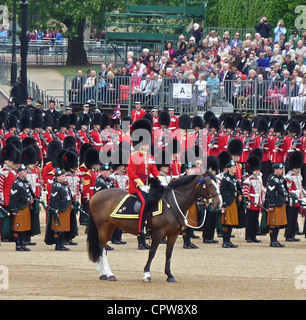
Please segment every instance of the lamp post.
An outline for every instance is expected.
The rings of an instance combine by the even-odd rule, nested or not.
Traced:
[[[22,0],[20,3],[21,10],[22,16],[22,23],[20,40],[21,44],[21,104],[22,104],[26,105],[27,97],[28,99],[27,84],[27,63],[28,45],[27,24],[27,10],[28,4],[27,0]]]
[[[13,3],[13,13],[12,32],[12,54],[11,73],[11,86],[14,86],[16,82],[17,78],[17,70],[16,51],[16,23],[17,25],[16,18],[16,12],[17,8],[16,0],[14,0]]]

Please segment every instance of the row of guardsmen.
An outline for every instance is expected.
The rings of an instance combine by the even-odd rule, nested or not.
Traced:
[[[73,239],[77,234],[75,223],[70,222],[69,231],[62,235],[56,229],[57,222],[52,210],[60,210],[60,202],[55,201],[57,208],[50,206],[53,196],[60,192],[52,192],[55,182],[59,188],[60,172],[65,176],[63,185],[66,189],[66,197],[71,203],[70,209],[76,211],[78,202],[82,205],[79,223],[86,225],[89,212],[89,201],[95,190],[95,184],[102,173],[99,151],[112,152],[126,148],[131,149],[131,125],[141,119],[147,119],[152,125],[153,144],[152,153],[168,150],[172,155],[172,160],[163,174],[166,181],[179,178],[182,173],[182,162],[180,158],[184,152],[197,146],[211,162],[218,160],[218,170],[214,173],[223,175],[220,168],[221,158],[225,154],[232,159],[223,166],[229,180],[233,177],[227,172],[234,171],[235,184],[239,184],[242,191],[247,190],[245,181],[250,178],[249,159],[260,159],[260,177],[262,174],[263,192],[267,193],[276,168],[283,169],[292,155],[303,155],[299,164],[299,179],[290,184],[287,176],[285,204],[292,203],[302,211],[305,180],[305,166],[306,160],[304,156],[306,133],[306,128],[294,119],[284,124],[278,118],[256,117],[250,119],[236,118],[223,114],[218,118],[211,112],[206,112],[203,118],[196,116],[192,118],[187,114],[176,116],[173,108],[159,113],[155,108],[149,114],[141,108],[141,104],[137,103],[130,117],[122,118],[122,124],[125,120],[129,124],[124,131],[120,119],[113,119],[107,114],[96,113],[92,117],[84,112],[79,118],[74,113],[59,116],[56,131],[53,119],[49,114],[43,115],[42,110],[36,109],[30,115],[25,112],[20,116],[13,113],[0,112],[2,126],[0,130],[1,146],[0,202],[3,218],[0,219],[2,241],[11,238],[12,220],[4,214],[11,211],[10,201],[13,184],[17,178],[21,179],[19,171],[22,163],[26,168],[26,180],[31,188],[31,196],[27,198],[34,211],[42,198],[43,190],[47,195],[47,207],[51,213],[46,217],[53,232],[50,240],[46,235],[46,244],[56,243],[57,250],[64,250],[63,240],[74,245]],[[34,244],[30,238],[41,231],[34,213],[31,213],[32,227],[21,236],[19,243]],[[257,212],[268,205],[251,195],[262,194],[249,192],[244,194],[248,199],[248,209],[253,210],[255,205]],[[127,173],[127,165],[120,173],[114,171],[113,181],[117,181],[117,186],[128,189]],[[224,227],[218,230],[223,234],[223,243],[225,247],[231,247],[230,237],[231,227],[223,221]],[[248,241],[257,242],[253,232],[258,229],[258,219],[254,218],[254,225],[247,230],[253,230],[250,235],[246,235]],[[210,243],[213,239],[205,238],[212,228],[208,228],[209,218],[203,233],[204,241]],[[294,200],[288,201],[293,189],[301,192]],[[294,234],[289,232],[288,241],[295,240]],[[119,229],[116,241],[122,241]],[[227,180],[222,178],[219,184],[222,192],[222,182]],[[275,226],[270,233],[275,237]],[[14,237],[19,238],[18,233],[15,229]],[[142,241],[139,246],[147,246]],[[243,201],[241,197],[235,203]],[[238,195],[236,186],[234,194]],[[226,205],[232,201],[224,201]],[[225,200],[228,195],[222,195]],[[236,220],[232,226],[237,226]],[[19,249],[25,245],[18,245]],[[208,171],[213,169],[208,166]],[[53,219],[48,219],[51,215]]]

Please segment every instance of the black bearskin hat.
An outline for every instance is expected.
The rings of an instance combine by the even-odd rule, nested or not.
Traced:
[[[251,121],[247,119],[243,119],[241,123],[241,130],[244,131],[248,131],[250,133],[252,130],[252,126]]]
[[[26,148],[28,146],[37,146],[37,142],[36,142],[35,138],[31,137],[27,137],[22,140],[22,144],[23,148]]]
[[[20,136],[18,136],[12,135],[14,136],[10,136],[6,141],[6,144],[10,144],[11,143],[15,145],[17,149],[21,151],[23,150],[22,141],[19,137]]]
[[[38,161],[38,155],[36,149],[32,146],[26,146],[21,153],[20,158],[20,163],[25,165],[29,165],[34,164]]]
[[[7,144],[2,148],[1,153],[1,162],[3,162],[7,160],[11,161],[15,161],[16,157],[16,146],[14,144],[10,143],[11,144]]]
[[[228,128],[232,128],[230,129],[234,130],[236,125],[235,120],[233,117],[229,116],[229,117],[225,119],[224,125],[226,129]]]
[[[170,116],[168,112],[166,111],[161,111],[158,118],[159,124],[162,125],[169,126],[171,117]]]
[[[204,122],[204,124],[205,126],[209,124],[209,121],[211,117],[215,116],[215,114],[211,111],[206,111],[204,114],[203,118]]]
[[[223,126],[225,122],[225,120],[230,116],[228,114],[224,113],[223,113],[219,116],[219,120],[220,126]]]
[[[260,134],[260,132],[264,132],[266,133],[269,129],[268,125],[268,121],[264,118],[260,118],[262,119],[259,119],[257,126],[257,130]]]
[[[180,129],[190,129],[191,125],[191,119],[189,115],[185,113],[184,113],[179,117],[178,124]]]
[[[45,115],[43,121],[44,119],[43,128],[45,129],[47,127],[52,127],[53,125],[53,117],[49,114],[47,114]]]
[[[64,155],[62,159],[63,163],[63,168],[65,171],[69,171],[70,169],[74,169],[78,168],[78,156],[74,153],[76,152],[68,151],[64,154]]]
[[[235,123],[236,127],[241,128],[242,124],[242,120],[243,120],[242,116],[238,115],[240,116],[236,116],[235,119]]]
[[[64,127],[68,128],[69,126],[69,116],[66,114],[64,114],[60,116],[58,120],[58,126],[59,128]]]
[[[153,128],[153,117],[151,113],[146,113],[145,115],[144,113],[143,119],[147,119],[151,124]]]
[[[281,132],[281,134],[283,134],[285,130],[284,125],[282,121],[278,119],[278,120],[275,121],[273,125],[274,131],[275,132]]]
[[[297,134],[298,135],[299,135],[301,131],[300,124],[297,120],[293,119],[292,119],[289,124],[288,128],[288,132],[292,133],[293,132]]]
[[[16,116],[12,115],[11,115],[7,118],[7,122],[6,122],[8,130],[9,129],[15,127],[17,128],[18,126],[18,120]]]
[[[43,128],[44,123],[42,115],[38,114],[37,114],[33,116],[32,119],[32,127],[33,129],[38,128]]]
[[[94,147],[92,145],[91,143],[85,143],[81,146],[80,151],[80,162],[81,164],[84,163],[84,156],[87,150]]]
[[[209,169],[213,170],[214,172],[215,170],[217,174],[219,171],[219,161],[218,157],[210,155],[210,156],[207,157],[207,166],[206,170],[209,171]]]
[[[69,148],[76,148],[76,140],[74,136],[71,136],[69,135],[65,137],[63,141],[63,149],[67,149],[66,150]]]
[[[192,128],[194,129],[196,127],[200,127],[200,129],[203,129],[204,125],[204,123],[203,119],[199,116],[194,116],[192,119]]]
[[[87,168],[90,169],[91,169],[93,165],[98,164],[100,164],[99,154],[99,150],[95,148],[91,148],[87,150],[84,155],[84,162]]]
[[[262,162],[263,154],[263,150],[260,148],[256,148],[252,150],[251,150],[249,154],[249,157],[253,156],[257,156]]]
[[[78,118],[76,114],[72,113],[70,114],[69,115],[69,125],[74,125],[76,128],[78,124]]]
[[[229,141],[227,151],[232,155],[236,155],[241,156],[243,151],[243,144],[242,140],[238,139],[233,139]]]
[[[226,168],[226,165],[232,160],[232,156],[228,151],[224,151],[218,154],[219,167],[221,173],[222,171],[223,173],[224,168]]]
[[[79,124],[80,126],[85,125],[89,126],[90,124],[90,116],[88,114],[85,114],[81,115],[81,116],[79,120]]]
[[[58,168],[62,170],[63,168],[63,158],[67,151],[63,149],[59,151],[54,153],[53,159],[52,160],[52,164],[54,168]]]
[[[100,124],[102,130],[106,128],[107,126],[111,126],[112,123],[111,120],[110,116],[106,113],[100,114],[101,113],[97,113],[94,115],[93,124]],[[100,121],[99,123],[99,119],[101,119]]]
[[[220,126],[219,119],[216,117],[214,116],[210,118],[209,121],[209,128],[216,128],[214,129],[219,130]]]
[[[251,124],[252,122],[252,128],[257,129],[258,125],[258,122],[260,118],[259,116],[254,116],[256,117],[252,118]]]
[[[248,173],[248,174],[252,174],[255,170],[261,170],[261,159],[256,156],[249,156],[247,160],[245,168]]]
[[[134,147],[146,144],[152,145],[152,127],[150,122],[146,119],[142,119],[135,121],[132,125],[132,143]],[[146,130],[147,134],[142,135],[143,132],[140,132],[143,130],[137,130],[140,129]]]
[[[288,169],[290,170],[295,169],[302,168],[304,160],[304,156],[302,152],[299,151],[295,151],[291,153],[290,154],[288,158]]]
[[[54,153],[61,151],[62,147],[62,145],[60,141],[58,140],[53,140],[48,144],[47,153],[47,160],[45,161],[49,162],[52,161],[52,160]]]
[[[30,129],[31,127],[31,120],[30,116],[26,116],[28,115],[24,116],[20,119],[20,130],[23,131],[25,129]]]

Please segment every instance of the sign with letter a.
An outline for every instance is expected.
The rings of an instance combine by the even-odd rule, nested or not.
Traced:
[[[192,85],[190,84],[174,83],[173,86],[173,98],[186,99],[191,99],[192,95]]]

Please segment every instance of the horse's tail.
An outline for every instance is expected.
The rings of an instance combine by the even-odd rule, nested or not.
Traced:
[[[93,262],[97,262],[99,257],[101,254],[101,248],[99,244],[99,240],[98,231],[94,221],[91,214],[90,213],[87,228],[87,252],[88,250],[89,259]]]

